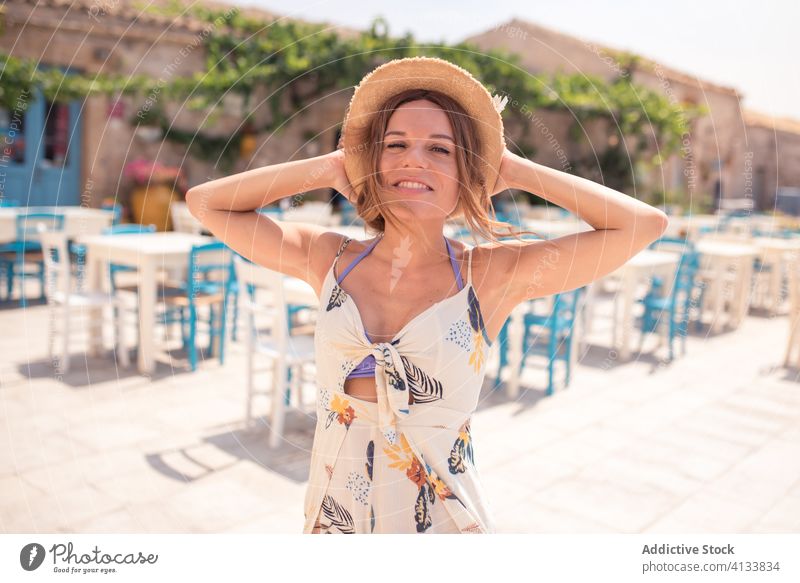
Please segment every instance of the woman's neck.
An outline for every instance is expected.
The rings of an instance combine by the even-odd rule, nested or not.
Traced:
[[[443,259],[449,259],[449,255],[443,232],[443,223],[425,224],[421,222],[414,225],[403,225],[398,228],[387,223],[381,240],[375,247],[373,251],[382,261],[391,262],[393,268],[422,269],[441,263]]]

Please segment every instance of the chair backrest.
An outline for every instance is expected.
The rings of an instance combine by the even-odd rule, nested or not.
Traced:
[[[202,234],[203,224],[194,217],[189,210],[186,202],[174,202],[170,204],[170,211],[172,222],[173,230],[177,232],[181,232],[199,235]]]
[[[552,309],[551,313],[555,316],[555,320],[572,325],[579,310],[579,301],[586,289],[586,285],[569,291],[556,294],[553,299]]]
[[[70,256],[68,251],[67,234],[62,231],[47,231],[41,224],[38,234],[44,258],[45,282],[45,295],[49,301],[54,292],[61,292],[66,296],[70,291],[70,279],[71,275],[70,264]]]
[[[687,249],[681,256],[676,269],[675,286],[675,290],[683,290],[690,291],[694,285],[694,279],[700,265],[700,253],[694,249]]]
[[[40,231],[40,224],[47,231],[62,231],[64,227],[65,215],[57,213],[33,213],[18,214],[16,217],[16,236],[18,241],[23,241],[38,240],[38,236]]]
[[[222,289],[227,296],[234,274],[232,262],[233,251],[222,242],[214,240],[214,242],[192,246],[189,254],[187,292],[190,298],[199,292],[216,292]]]
[[[269,328],[271,337],[279,350],[285,351],[288,341],[289,332],[288,328],[287,307],[283,287],[284,277],[282,273],[264,267],[254,263],[241,256],[236,254],[233,261],[240,294],[239,304],[241,309],[251,315],[251,325],[250,334],[255,333],[254,319],[257,312],[268,314],[272,325]],[[253,294],[248,293],[252,290]]]
[[[120,224],[107,227],[102,230],[103,235],[135,234],[148,233],[152,233],[156,232],[156,225],[152,224],[148,225],[143,225],[136,223],[129,224]]]
[[[687,238],[665,236],[658,239],[649,245],[648,248],[655,250],[664,247],[671,247],[684,248],[686,247],[693,248],[695,244]]]
[[[105,203],[101,205],[101,209],[106,210],[113,210],[112,225],[116,225],[120,223],[123,208],[120,204],[116,203]]]

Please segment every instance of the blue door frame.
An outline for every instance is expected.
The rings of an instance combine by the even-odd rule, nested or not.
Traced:
[[[4,199],[15,200],[24,206],[78,205],[80,201],[81,131],[81,100],[74,100],[68,104],[48,103],[37,87],[29,98],[28,108],[7,111],[7,116],[0,130],[0,136],[8,150],[2,165],[3,177],[2,194]],[[50,68],[43,65],[39,68]]]

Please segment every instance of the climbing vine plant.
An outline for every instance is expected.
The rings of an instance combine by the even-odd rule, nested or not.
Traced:
[[[13,107],[22,92],[38,87],[50,101],[67,101],[92,94],[131,95],[142,100],[156,92],[159,102],[131,123],[161,126],[165,139],[186,145],[192,155],[229,169],[237,157],[243,132],[278,133],[297,112],[332,93],[349,91],[369,70],[390,59],[422,55],[443,57],[473,73],[492,92],[507,95],[511,104],[502,112],[507,125],[512,124],[523,130],[515,146],[523,155],[533,156],[530,111],[569,111],[572,117],[572,138],[584,139],[583,125],[591,119],[605,119],[616,136],[597,159],[572,160],[570,166],[576,172],[598,167],[606,184],[625,191],[632,183],[632,158],[645,152],[648,136],[655,136],[660,154],[647,160],[655,165],[679,149],[681,137],[690,121],[703,112],[681,104],[671,104],[663,94],[631,83],[629,75],[622,74],[613,82],[578,74],[532,75],[521,66],[518,56],[498,51],[484,51],[468,44],[426,46],[415,42],[411,34],[392,38],[386,20],[378,16],[368,30],[354,35],[340,35],[332,27],[280,20],[269,22],[242,14],[239,10],[221,11],[202,6],[191,6],[191,15],[211,27],[211,33],[204,36],[206,68],[188,77],[175,77],[165,84],[145,75],[66,75],[57,70],[39,71],[32,62],[0,54],[0,106]],[[201,131],[176,128],[160,104],[171,99],[186,103],[188,109],[211,111],[212,116],[219,114],[220,97],[230,93],[242,95],[248,123],[231,136],[217,137]],[[255,127],[253,95],[260,86],[267,90],[268,121]],[[172,17],[186,12],[184,5],[166,6],[157,9]],[[636,65],[635,59],[619,56],[627,74]]]

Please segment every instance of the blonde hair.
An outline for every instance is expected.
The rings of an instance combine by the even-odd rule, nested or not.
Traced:
[[[401,221],[388,207],[381,204],[379,193],[382,187],[379,166],[385,134],[391,116],[402,104],[422,99],[429,100],[443,109],[453,129],[455,144],[455,157],[458,171],[459,195],[456,207],[448,217],[463,216],[472,233],[476,232],[489,241],[497,241],[501,237],[528,234],[539,235],[533,231],[517,230],[507,223],[497,220],[491,204],[485,178],[480,170],[483,157],[482,144],[471,117],[456,100],[445,94],[434,90],[410,89],[396,94],[387,99],[365,125],[351,130],[355,135],[355,141],[363,150],[356,155],[365,155],[371,171],[358,183],[351,185],[358,194],[355,206],[358,214],[372,231],[384,232],[387,218],[390,223],[397,224]],[[495,227],[505,228],[507,233],[500,233]]]

